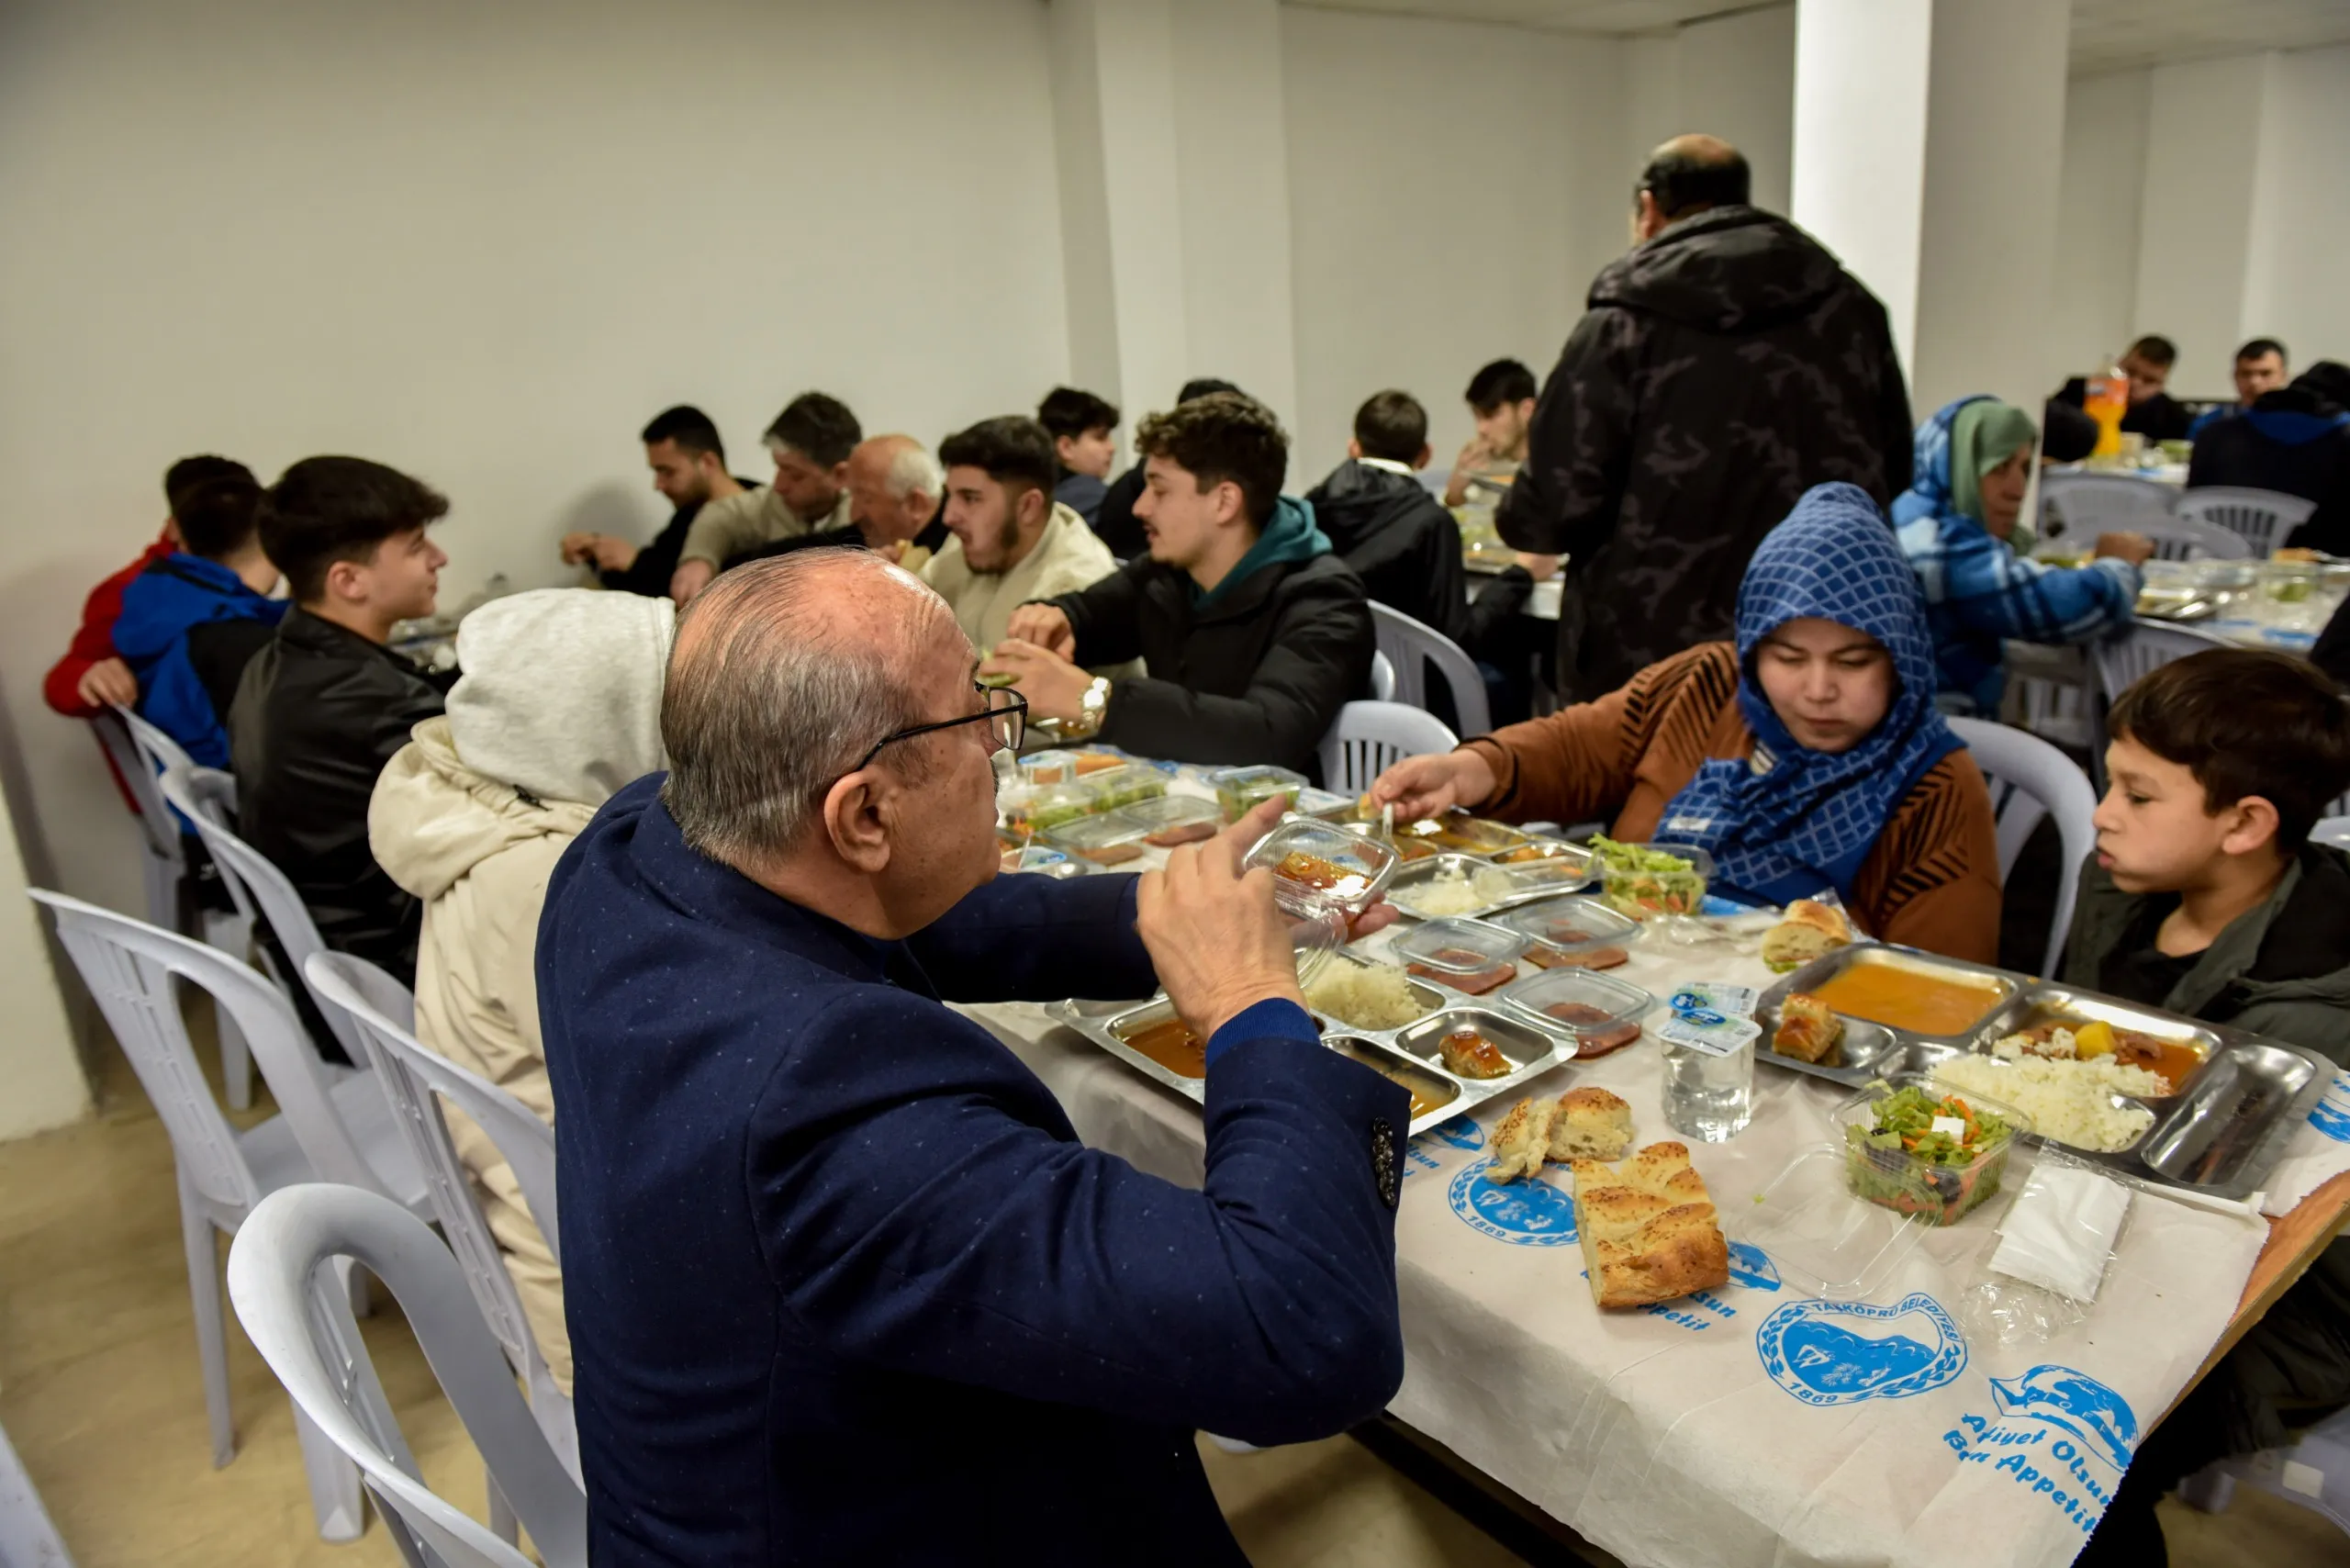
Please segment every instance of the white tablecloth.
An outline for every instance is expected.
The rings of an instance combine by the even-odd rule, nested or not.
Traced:
[[[2079,1549],[2133,1443],[2186,1385],[2231,1317],[2266,1232],[2258,1217],[2137,1195],[2098,1305],[2086,1322],[2046,1341],[2004,1348],[1960,1328],[1963,1293],[1984,1276],[1994,1225],[2024,1173],[2020,1160],[2000,1196],[1950,1229],[1927,1230],[1898,1270],[1858,1304],[1809,1297],[1759,1249],[1736,1250],[1756,1195],[1807,1147],[1828,1141],[1842,1090],[1757,1062],[1755,1123],[1729,1144],[1691,1147],[1735,1247],[1733,1284],[1662,1307],[1602,1315],[1583,1282],[1564,1174],[1500,1188],[1480,1181],[1488,1139],[1510,1099],[1414,1139],[1397,1223],[1399,1293],[1408,1368],[1393,1412],[1631,1564],[2065,1564]],[[1169,1180],[1200,1183],[1203,1143],[1199,1108],[1124,1067],[1030,1005],[970,1009],[1042,1077],[1086,1139]],[[1605,1059],[1554,1068],[1535,1087],[1549,1095],[1580,1082],[1607,1086],[1633,1104],[1638,1145],[1675,1137],[1662,1121],[1658,1047],[1647,1040]],[[1650,933],[1617,975],[1657,993],[1695,979],[1767,984],[1761,964],[1724,946],[1676,947]],[[2350,1147],[2312,1126],[2310,1148],[2294,1179],[2350,1167]],[[2350,1078],[2335,1116],[2350,1137]]]

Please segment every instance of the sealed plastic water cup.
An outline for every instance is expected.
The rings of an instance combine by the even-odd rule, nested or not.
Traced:
[[[1664,1072],[1663,1106],[1666,1123],[1683,1136],[1707,1143],[1725,1142],[1745,1129],[1751,1118],[1755,1042],[1760,1029],[1751,1019],[1707,1011],[1674,1013],[1656,1028]]]

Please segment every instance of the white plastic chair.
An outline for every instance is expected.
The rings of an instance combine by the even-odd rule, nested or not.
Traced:
[[[2221,638],[2188,626],[2157,624],[2141,622],[2132,623],[2121,635],[2091,645],[2090,655],[2104,704],[2108,707],[2138,679],[2164,664],[2195,654],[2235,645]]]
[[[1370,682],[1373,699],[1383,701],[1393,700],[1396,683],[1396,675],[1394,666],[1385,654],[1374,650]]]
[[[2257,488],[2221,487],[2205,487],[2186,491],[2177,507],[2177,516],[2218,526],[2244,537],[2254,558],[2265,558],[2282,543],[2291,529],[2309,520],[2317,503],[2304,498]]]
[[[2020,730],[1977,719],[1953,717],[1947,722],[1968,747],[1989,787],[1996,822],[1998,862],[2003,882],[2009,877],[2028,840],[2043,817],[2054,815],[2064,858],[2042,975],[2053,978],[2072,921],[2080,868],[2095,849],[2097,795],[2087,776],[2057,747]]]
[[[143,849],[143,883],[149,922],[171,930],[182,928],[184,905],[182,890],[188,869],[181,831],[160,791],[156,778],[159,768],[143,757],[129,725],[135,716],[120,706],[94,716],[90,722],[101,745],[131,794]]]
[[[2043,472],[2039,482],[2043,519],[2061,522],[2068,539],[2104,531],[2143,531],[2143,522],[2173,515],[2180,491],[2157,480],[2121,475],[2074,470]],[[2053,535],[2055,530],[2043,528],[2042,534]]]
[[[2137,518],[2119,521],[2113,526],[2142,534],[2154,545],[2154,559],[2170,562],[2248,559],[2254,553],[2250,542],[2243,535],[2199,519],[2175,516]]]
[[[180,814],[192,823],[207,812],[233,818],[235,801],[234,778],[215,769],[199,769],[170,735],[128,709],[117,706],[118,721],[134,749],[142,824],[157,824],[169,838],[178,868],[173,875],[185,881],[189,871],[181,840]],[[232,910],[197,910],[198,934],[211,946],[242,962],[253,952],[252,912],[239,888],[223,874],[223,883],[231,895]],[[216,1036],[220,1053],[225,1097],[231,1109],[243,1110],[251,1106],[252,1069],[250,1048],[229,1014],[216,1009]],[[162,778],[175,770],[206,774],[219,782],[203,793],[196,811],[171,801]],[[150,888],[150,922],[170,930],[184,930],[179,912],[194,904],[175,883],[169,893],[169,917],[157,919],[157,889]],[[156,864],[151,844],[150,866]]]
[[[34,889],[29,896],[53,912],[59,937],[133,1067],[171,1139],[175,1156],[184,1238],[216,1468],[235,1457],[224,1322],[219,1301],[214,1229],[235,1234],[264,1195],[281,1186],[329,1177],[386,1191],[413,1212],[428,1212],[422,1177],[404,1148],[381,1091],[370,1075],[344,1071],[329,1077],[286,998],[260,973],[193,939],[60,894]],[[174,979],[198,986],[236,1018],[283,1113],[241,1132],[231,1128],[211,1097],[188,1040],[173,987]],[[330,1541],[355,1539],[364,1526],[356,1474],[306,1423],[297,1423],[320,1534]]]
[[[527,1204],[560,1267],[554,1129],[507,1091],[430,1050],[414,1036],[414,997],[394,976],[350,954],[318,953],[304,967],[314,991],[352,1018],[410,1149],[427,1175],[434,1212],[483,1316],[523,1383],[531,1407],[554,1450],[576,1482],[580,1476],[572,1403],[554,1384],[495,1238],[452,1141],[435,1092],[449,1098],[487,1133],[513,1170]],[[493,1528],[509,1541],[511,1537],[493,1487]]]
[[[206,807],[208,786],[198,775],[226,776],[193,767],[166,769],[161,782],[165,796],[193,821],[239,909],[265,920],[296,974],[279,975],[264,948],[263,958],[274,978],[291,993],[294,986],[308,984],[305,965],[310,954],[327,950],[306,905],[284,871],[241,839],[228,823]],[[357,1029],[348,1017],[324,1004],[313,988],[310,992],[328,1025],[352,1063],[364,1061]]]
[[[1426,710],[1426,669],[1432,664],[1449,689],[1455,716],[1464,734],[1477,736],[1490,731],[1490,711],[1483,679],[1473,660],[1455,643],[1433,628],[1383,604],[1369,602],[1380,652],[1388,656],[1396,674],[1393,700]]]
[[[0,1430],[0,1568],[73,1568],[73,1561],[46,1508],[5,1430]]]
[[[2311,834],[2311,842],[2350,850],[2350,815],[2326,817],[2314,825]]]
[[[446,1395],[547,1568],[583,1568],[588,1562],[586,1498],[526,1408],[495,1337],[480,1318],[458,1263],[426,1226],[397,1205],[364,1191],[326,1183],[284,1189],[263,1199],[232,1245],[227,1271],[230,1297],[249,1338],[308,1420],[358,1468],[408,1562],[455,1568],[530,1568],[523,1553],[426,1487],[344,1301],[320,1282],[319,1271],[346,1259],[366,1267],[396,1297]]]
[[[1319,762],[1325,789],[1348,794],[1361,794],[1385,768],[1408,756],[1452,751],[1459,740],[1439,720],[1417,708],[1392,701],[1351,701],[1344,705],[1337,721],[1319,745]]]

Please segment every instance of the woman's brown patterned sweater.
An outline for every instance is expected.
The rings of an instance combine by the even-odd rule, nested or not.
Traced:
[[[1492,763],[1499,790],[1480,810],[1506,821],[1550,819],[1566,823],[1612,817],[1611,836],[1634,842],[1651,838],[1665,806],[1708,758],[1746,758],[1755,741],[1735,700],[1739,670],[1732,644],[1713,642],[1646,667],[1623,688],[1600,700],[1470,741]],[[1995,822],[1986,783],[1971,756],[1962,748],[1939,761],[1902,798],[1854,878],[1852,902],[1854,918],[1874,937],[1971,960],[1996,962],[2000,909]]]

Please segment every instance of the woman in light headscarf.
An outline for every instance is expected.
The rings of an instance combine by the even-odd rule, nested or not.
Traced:
[[[534,981],[534,941],[549,879],[561,854],[615,790],[665,766],[659,726],[660,703],[676,610],[668,600],[622,593],[550,588],[492,600],[465,618],[456,634],[461,677],[442,716],[421,722],[379,778],[370,803],[370,844],[378,865],[425,905],[416,983],[418,1038],[428,1047],[501,1086],[553,1123]],[[451,1108],[451,1129],[555,1383],[568,1394],[572,1371],[558,1271],[510,1170],[486,1133]]]
[[[2130,624],[2140,583],[2139,566],[2152,552],[2147,540],[2133,533],[2103,533],[2096,540],[2096,559],[2078,568],[2053,567],[2029,558],[2034,536],[2020,517],[2030,482],[2036,431],[2029,414],[1993,398],[1980,396],[1954,400],[1917,431],[1911,488],[1896,499],[1891,513],[1899,542],[1924,590],[1939,673],[1940,702],[1946,711],[1997,716],[2006,683],[2001,644],[2006,638],[2042,644],[2079,644],[2096,640]]]
[[[1456,752],[1398,763],[1373,785],[1372,799],[1416,817],[1461,805],[1508,820],[1609,820],[1615,838],[1704,847],[1716,861],[1714,890],[1747,902],[1782,904],[1832,889],[1873,936],[1985,962],[1996,958],[2000,898],[1994,822],[1984,778],[1933,704],[1934,666],[1920,591],[1873,500],[1854,485],[1831,483],[1811,489],[1757,550],[1740,588],[1735,643],[1707,643],[1648,667],[1610,696],[1467,742]]]

